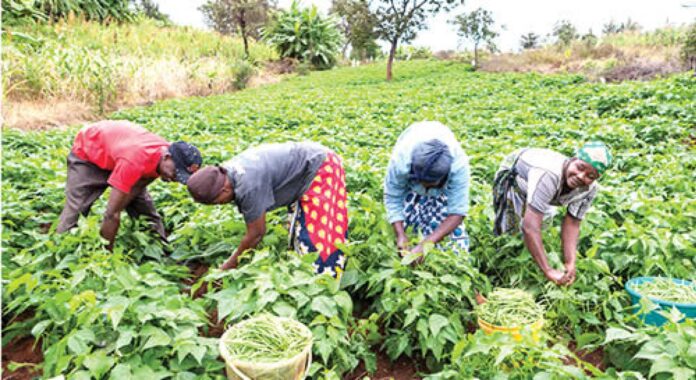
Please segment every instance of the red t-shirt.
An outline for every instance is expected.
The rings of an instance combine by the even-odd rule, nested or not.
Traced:
[[[135,124],[125,121],[102,121],[86,127],[79,131],[74,141],[72,152],[79,158],[92,163],[103,169],[112,171],[108,181],[109,185],[126,193],[130,193],[133,186],[142,178],[154,178],[159,177],[156,170],[161,156],[161,148],[171,145],[166,140]]]

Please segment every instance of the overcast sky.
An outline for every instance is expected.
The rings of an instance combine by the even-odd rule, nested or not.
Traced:
[[[680,25],[696,21],[696,0],[584,0],[580,1],[558,0],[467,0],[464,5],[447,14],[441,14],[428,20],[428,28],[418,33],[417,37],[411,44],[417,46],[426,46],[434,50],[464,49],[470,46],[459,42],[453,26],[448,23],[455,15],[481,7],[492,12],[500,35],[495,42],[504,51],[519,49],[520,36],[528,32],[534,32],[543,36],[550,33],[555,22],[562,19],[570,20],[582,34],[591,29],[598,36],[601,32],[602,26],[611,20],[620,22],[630,18],[649,30],[669,24]],[[202,14],[197,9],[205,0],[156,0],[163,12],[169,15],[174,22],[178,24],[205,28]],[[302,5],[316,4],[321,11],[327,12],[332,0],[303,0]],[[292,0],[278,0],[279,7],[287,8]]]

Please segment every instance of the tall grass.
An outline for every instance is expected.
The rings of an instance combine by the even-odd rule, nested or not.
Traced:
[[[2,39],[3,47],[2,54],[4,114],[20,102],[56,102],[73,101],[89,105],[97,115],[119,106],[141,103],[169,97],[212,94],[243,87],[239,80],[249,76],[249,65],[242,65],[244,50],[242,40],[188,27],[163,26],[157,21],[144,19],[132,24],[114,24],[106,25],[73,18],[53,24],[22,26],[4,29]],[[262,43],[251,43],[249,61],[256,64],[276,58],[276,54],[272,48]]]

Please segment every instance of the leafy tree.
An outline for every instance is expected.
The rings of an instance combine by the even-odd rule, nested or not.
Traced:
[[[293,0],[290,9],[277,12],[268,27],[263,30],[263,37],[276,48],[282,57],[294,58],[306,62],[310,62],[315,68],[330,68],[335,64],[337,55],[342,45],[342,37],[337,26],[337,21],[332,17],[326,17],[319,14],[317,7],[313,5],[309,8],[300,9],[298,0]]]
[[[260,38],[260,32],[262,27],[268,22],[270,10],[275,7],[275,3],[268,0],[208,0],[198,9],[203,13],[206,23],[215,30],[221,33],[230,35],[239,33],[244,43],[245,55],[249,58],[249,45],[248,41],[249,37],[257,39]]]
[[[643,28],[638,23],[628,18],[625,22],[621,24],[621,31],[636,32],[640,31]]]
[[[621,32],[621,24],[616,23],[613,19],[608,22],[608,23],[604,24],[602,31],[603,34],[606,35],[615,34]]]
[[[598,37],[594,35],[591,29],[589,29],[588,33],[583,35],[581,39],[588,47],[592,47],[596,45],[598,41]]]
[[[379,47],[376,42],[378,36],[376,31],[377,19],[375,15],[370,11],[368,0],[333,0],[330,12],[337,15],[340,21],[339,26],[346,38],[343,48],[343,56],[345,57],[348,46],[351,46],[351,57],[362,60],[376,57],[379,52]]]
[[[539,46],[539,42],[540,36],[534,33],[535,32],[530,32],[528,33],[523,35],[522,34],[520,43],[523,49],[533,49],[538,47]]]
[[[638,23],[628,18],[625,22],[617,23],[613,20],[603,26],[603,34],[607,35],[621,33],[626,31],[631,32],[639,32],[642,28]]]
[[[457,26],[457,33],[459,37],[472,41],[474,45],[474,68],[478,67],[479,60],[478,57],[479,46],[483,43],[487,44],[489,48],[496,49],[493,40],[499,34],[492,29],[494,22],[491,11],[479,8],[469,13],[466,13],[456,16],[452,23]]]
[[[160,11],[159,5],[154,2],[154,0],[132,0],[134,5],[137,10],[146,16],[150,18],[164,22],[166,24],[171,24],[171,21],[168,15]]]
[[[681,50],[681,56],[688,69],[692,70],[696,70],[696,22],[690,26],[685,39],[683,46]]]
[[[568,20],[562,20],[558,22],[554,27],[552,35],[556,37],[557,41],[560,45],[565,46],[569,45],[572,41],[578,38],[577,28]]]
[[[426,27],[426,16],[433,16],[442,11],[448,11],[458,4],[463,4],[463,0],[375,0],[374,14],[376,15],[378,21],[377,26],[378,36],[390,44],[390,48],[387,65],[387,74],[386,78],[388,81],[392,79],[392,67],[397,48],[398,42],[408,43],[414,39],[418,31]]]

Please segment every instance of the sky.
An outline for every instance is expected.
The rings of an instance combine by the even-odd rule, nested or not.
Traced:
[[[681,25],[696,21],[696,0],[585,0],[581,1],[559,0],[466,0],[465,4],[446,14],[442,14],[428,18],[428,28],[419,32],[417,37],[410,45],[429,47],[432,51],[447,50],[462,50],[470,48],[470,44],[458,39],[454,27],[448,23],[454,16],[481,7],[492,12],[496,23],[495,28],[500,34],[495,43],[502,51],[514,51],[519,50],[520,35],[530,32],[543,36],[548,35],[557,21],[563,19],[570,20],[582,34],[591,29],[595,35],[599,35],[604,24],[612,20],[620,22],[629,18],[639,23],[646,31],[667,25]],[[159,4],[160,10],[169,15],[174,23],[202,28],[206,28],[201,12],[197,9],[205,0],[154,0]],[[322,12],[327,13],[332,0],[301,0],[303,5],[315,4]],[[287,9],[292,0],[278,0],[279,7]]]

